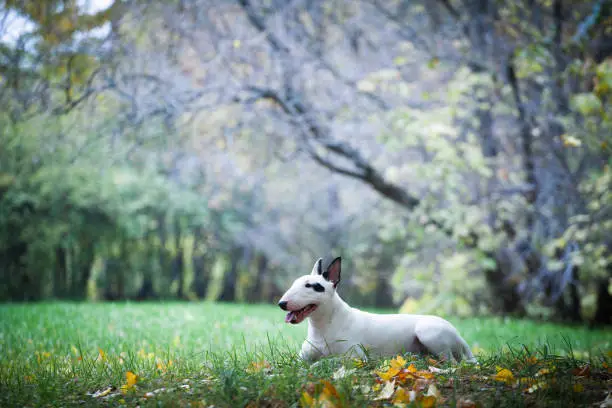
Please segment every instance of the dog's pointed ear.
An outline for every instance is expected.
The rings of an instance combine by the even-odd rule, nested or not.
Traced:
[[[322,258],[319,258],[315,263],[312,270],[311,275],[322,275],[323,273]]]
[[[327,280],[333,283],[335,288],[341,280],[341,257],[337,257],[332,261],[323,274],[323,277]]]

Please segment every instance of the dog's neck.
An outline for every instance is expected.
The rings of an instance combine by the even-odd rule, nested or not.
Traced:
[[[336,327],[338,327],[338,323],[340,323],[346,319],[347,315],[351,308],[339,295],[336,291],[330,301],[319,304],[317,308],[309,317],[309,332],[311,331],[315,334],[320,334],[322,335]]]

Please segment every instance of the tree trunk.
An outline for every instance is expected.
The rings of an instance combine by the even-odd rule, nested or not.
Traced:
[[[609,284],[609,280],[600,280],[598,284],[597,304],[596,311],[592,324],[595,325],[608,325],[612,324],[612,296],[610,293],[608,288]],[[610,273],[610,270],[612,267],[608,267]]]
[[[92,267],[95,257],[94,247],[88,242],[80,250],[78,258],[78,265],[79,277],[74,279],[73,294],[76,298],[85,299],[87,296],[87,287],[91,274]]]
[[[519,293],[517,289],[517,281],[511,277],[519,273],[522,269],[520,256],[514,251],[508,247],[504,247],[494,254],[487,255],[496,261],[495,269],[485,269],[485,277],[488,286],[491,292],[491,305],[494,313],[518,315],[521,316],[525,314],[525,310]]]
[[[390,308],[395,306],[393,301],[393,297],[391,285],[389,284],[388,277],[382,273],[378,273],[376,278],[375,301],[375,307],[382,308]]]
[[[256,261],[256,269],[255,273],[254,282],[249,291],[247,295],[247,300],[252,303],[259,302],[263,299],[263,284],[265,273],[266,275],[268,259],[264,254],[258,254]]]
[[[209,275],[210,266],[207,261],[210,257],[206,256],[206,255],[203,243],[203,232],[201,228],[197,228],[194,232],[193,254],[192,263],[193,261],[194,279],[194,291],[199,299],[205,299],[208,291]]]
[[[174,245],[175,253],[173,257],[171,270],[172,272],[173,280],[176,280],[178,284],[177,292],[176,296],[180,299],[184,299],[184,267],[182,245],[182,240],[180,220],[177,218],[175,218],[174,223]]]
[[[229,269],[225,271],[223,278],[222,290],[218,300],[224,302],[231,302],[235,301],[236,288],[235,286],[238,274],[238,266],[241,260],[241,256],[243,252],[243,248],[235,247],[230,252],[230,262]]]
[[[67,272],[66,253],[65,249],[60,246],[56,248],[55,255],[55,265],[53,285],[53,291],[54,297],[58,299],[62,299],[65,295],[65,288]]]

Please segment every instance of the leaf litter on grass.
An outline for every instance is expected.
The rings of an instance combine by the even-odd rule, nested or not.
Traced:
[[[612,354],[593,350],[608,350],[610,343],[603,335],[584,331],[571,331],[576,351],[563,349],[560,354],[551,347],[533,352],[518,352],[507,347],[497,354],[495,343],[479,335],[481,352],[479,356],[480,366],[472,367],[408,355],[396,356],[387,360],[325,359],[312,367],[299,361],[295,352],[303,338],[302,327],[293,328],[295,332],[282,334],[290,339],[274,337],[257,350],[255,337],[245,343],[224,328],[211,329],[196,310],[203,306],[190,304],[168,307],[167,318],[160,319],[162,307],[155,305],[120,307],[113,305],[79,305],[74,307],[75,315],[57,322],[53,321],[53,306],[47,309],[29,306],[22,311],[36,315],[29,327],[28,319],[13,319],[14,325],[4,323],[0,345],[6,352],[0,359],[0,376],[5,393],[0,398],[0,405],[27,405],[32,397],[44,405],[99,404],[114,406],[186,405],[226,407],[241,406],[290,407],[310,398],[314,403],[331,407],[362,406],[453,406],[468,408],[475,406],[516,406],[519,400],[526,406],[545,406],[609,404]],[[486,320],[499,331],[495,335],[508,338],[512,325],[496,325],[495,320]],[[240,307],[223,305],[224,315],[235,308],[236,319],[243,319]],[[185,327],[181,318],[188,309],[195,320]],[[99,311],[105,318],[90,318],[83,308]],[[471,320],[462,327],[468,329],[480,321]],[[113,331],[100,322],[113,320]],[[138,377],[135,382],[128,381],[127,371]],[[203,339],[211,341],[204,352]],[[272,317],[266,327],[275,328]],[[539,325],[537,335],[546,336]],[[135,318],[142,323],[132,327]],[[73,325],[63,328],[67,320]],[[223,327],[235,327],[230,322]],[[214,309],[218,305],[204,305]],[[121,393],[122,385],[128,393]]]

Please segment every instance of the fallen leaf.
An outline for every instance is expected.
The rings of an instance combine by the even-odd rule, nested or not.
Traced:
[[[386,371],[376,371],[376,373],[380,378],[386,382],[388,382],[400,372],[400,368],[391,367]]]
[[[393,404],[408,404],[416,400],[416,392],[411,390],[409,391],[404,388],[399,387],[396,391],[392,401]]]
[[[429,383],[429,381],[425,379],[420,378],[416,380],[413,386],[413,390],[418,393],[423,391],[428,387]]]
[[[419,371],[415,374],[422,378],[431,380],[432,379],[435,377],[430,371]]]
[[[106,356],[104,351],[100,348],[98,349],[99,351],[98,360],[100,361],[104,361],[106,360]]]
[[[333,397],[337,398],[339,395],[337,390],[334,385],[330,382],[326,380],[323,380],[324,388],[323,386],[322,394],[326,396]]]
[[[383,387],[380,393],[375,399],[376,400],[382,400],[391,398],[393,394],[395,389],[395,385],[393,381],[387,381]]]
[[[535,377],[543,376],[551,373],[551,370],[548,368],[541,368],[535,375]]]
[[[436,404],[436,398],[433,396],[424,396],[420,401],[420,407],[425,408],[431,408],[435,406]]]
[[[393,359],[391,360],[390,365],[391,367],[400,369],[404,367],[407,363],[407,362],[400,354]]]
[[[590,365],[586,364],[588,365],[586,365],[582,367],[577,367],[572,370],[572,375],[579,377],[589,377],[590,375]]]
[[[504,368],[497,367],[497,373],[492,377],[495,381],[507,383],[505,384],[512,384],[515,380],[513,373],[508,369]]]
[[[122,385],[121,388],[121,392],[124,394],[134,389],[135,384],[137,383],[138,377],[137,375],[130,371],[129,371],[127,372],[126,373],[126,384]]]
[[[578,383],[577,383],[573,385],[573,391],[577,393],[580,393],[584,391],[584,386],[582,384]]]
[[[338,380],[343,378],[352,374],[357,371],[355,369],[351,369],[347,370],[344,366],[341,366],[340,368],[333,373],[332,377],[334,380]]]
[[[92,394],[90,395],[94,398],[100,398],[104,397],[108,395],[115,390],[115,387],[111,386],[109,386],[102,390],[99,390]]]
[[[313,407],[315,402],[314,398],[308,393],[307,392],[303,392],[300,399],[300,405],[303,407]]]
[[[531,356],[527,358],[526,359],[526,363],[530,365],[534,365],[537,364],[538,360],[535,356]]]
[[[430,384],[426,394],[426,396],[432,396],[436,399],[440,399],[442,395],[441,394],[437,387],[436,388],[435,384]]]

